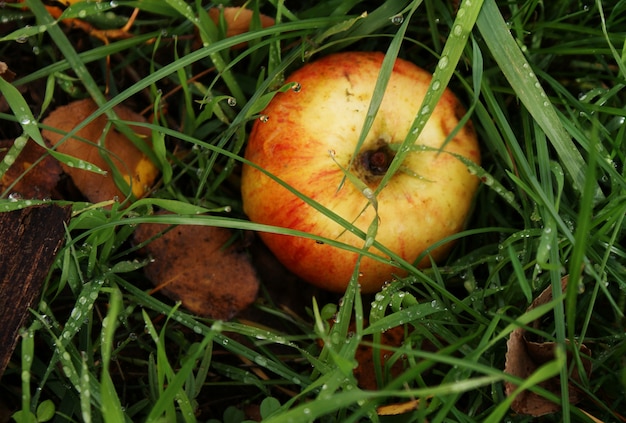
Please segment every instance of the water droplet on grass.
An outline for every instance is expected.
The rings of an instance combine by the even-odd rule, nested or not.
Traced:
[[[447,56],[442,56],[439,61],[438,66],[441,70],[444,70],[448,65],[449,60]]]
[[[236,106],[237,102],[235,98],[233,97],[229,97],[227,100],[227,104],[232,107]]]
[[[404,22],[404,18],[402,14],[397,14],[390,18],[392,24],[396,25],[400,25]]]

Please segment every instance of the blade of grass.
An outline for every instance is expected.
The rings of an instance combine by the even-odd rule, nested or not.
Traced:
[[[494,0],[486,0],[476,22],[476,24],[500,69],[507,79],[517,95],[529,112],[541,127],[550,140],[572,180],[573,185],[578,192],[582,193],[585,187],[584,160],[582,156],[565,129],[536,76],[510,32],[504,19],[498,9]],[[594,201],[600,200],[602,196],[599,186],[596,185]]]
[[[381,191],[400,168],[412,145],[416,142],[428,119],[432,114],[455,70],[466,45],[471,31],[481,10],[483,1],[479,0],[471,2],[462,2],[452,27],[452,31],[445,44],[427,92],[417,115],[412,125],[412,129],[403,142],[384,176],[376,190],[376,194]]]
[[[117,423],[125,421],[123,409],[109,371],[109,367],[111,359],[111,355],[114,348],[114,336],[118,323],[118,319],[122,306],[122,292],[115,286],[110,288],[109,304],[107,316],[102,320],[101,345],[102,369],[100,381],[101,386],[102,408],[103,419],[107,423]],[[81,397],[86,393],[81,392]]]

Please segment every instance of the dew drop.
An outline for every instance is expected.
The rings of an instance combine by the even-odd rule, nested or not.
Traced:
[[[392,24],[396,25],[400,25],[404,22],[404,18],[402,14],[397,14],[390,18]]]
[[[372,189],[368,187],[366,187],[362,192],[365,197],[369,200],[371,201],[375,200],[375,195]]]
[[[544,101],[543,105],[545,106],[543,107],[547,107],[550,106],[550,102],[548,101]]]
[[[264,123],[268,122],[269,118],[269,116],[265,115],[261,115],[259,118],[259,120],[263,123]]]
[[[23,125],[27,125],[31,124],[32,121],[31,120],[29,117],[25,116],[20,119],[20,123]]]
[[[297,92],[296,93],[301,91],[301,84],[297,82],[296,82],[292,85],[291,89],[293,92]]]
[[[442,56],[439,61],[438,66],[439,68],[443,70],[444,69],[448,66],[448,61],[449,61],[447,56]]]
[[[441,85],[440,81],[436,80],[432,82],[432,90],[436,91],[439,90],[439,89]]]
[[[24,35],[25,36],[20,36],[15,39],[16,42],[22,44],[27,42],[28,41],[28,37]]]
[[[227,100],[227,104],[232,107],[236,106],[237,102],[235,98],[233,97],[229,97]]]
[[[12,192],[14,193],[9,194],[9,200],[14,202],[22,199],[22,195],[21,194],[17,192]],[[5,160],[6,162],[6,158],[5,156]]]
[[[109,3],[111,8],[114,8],[118,6],[118,5],[117,1],[113,1],[113,0]]]
[[[463,32],[463,27],[460,25],[455,25],[453,29],[453,33],[454,35],[459,37],[462,36]]]
[[[421,114],[424,115],[428,114],[429,112],[430,114],[430,107],[428,105],[424,105],[421,110]]]
[[[80,10],[78,13],[78,17],[81,18],[85,18],[87,15],[87,11],[85,10]]]

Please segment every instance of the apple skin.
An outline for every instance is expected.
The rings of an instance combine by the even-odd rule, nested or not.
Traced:
[[[292,74],[286,81],[299,83],[300,90],[277,94],[262,114],[268,118],[254,122],[244,157],[276,176],[305,195],[312,198],[365,232],[376,215],[373,207],[366,207],[368,200],[356,186],[347,179],[340,166],[349,170],[384,55],[378,52],[347,52],[330,55],[306,65]],[[379,224],[376,240],[410,263],[434,243],[463,229],[479,182],[458,159],[449,154],[421,151],[408,153],[403,165],[415,173],[398,171],[377,196]],[[366,153],[384,150],[384,144],[402,142],[407,134],[423,100],[432,77],[430,73],[405,60],[397,59],[377,116],[351,170],[374,191],[386,168],[378,169],[364,158]],[[242,172],[242,194],[244,211],[253,222],[307,232],[362,248],[365,241],[310,206],[273,180],[252,167],[244,165]],[[343,292],[349,283],[357,261],[357,254],[307,238],[261,232],[260,237],[282,264],[301,278],[326,290]],[[465,112],[459,100],[447,89],[415,144],[440,148]],[[364,256],[359,267],[361,292],[374,293],[395,276],[403,276],[407,273],[391,264],[388,256],[371,246],[370,251],[382,257],[383,262]],[[480,153],[477,139],[471,123],[464,126],[445,147],[445,151],[458,154],[480,164]],[[433,250],[417,266],[425,267],[446,257],[453,243],[448,243]]]

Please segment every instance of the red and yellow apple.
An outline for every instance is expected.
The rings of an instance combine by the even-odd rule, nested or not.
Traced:
[[[351,182],[344,172],[349,171],[375,192],[394,155],[393,145],[399,145],[410,131],[432,78],[430,73],[405,60],[396,61],[376,118],[360,150],[355,152],[384,56],[377,52],[349,52],[330,55],[306,65],[292,74],[286,82],[297,82],[300,89],[277,94],[263,112],[264,119],[255,121],[245,153],[247,159],[366,232],[376,217],[379,223],[375,240],[410,263],[435,243],[463,229],[479,181],[454,154],[462,156],[478,164],[480,160],[479,145],[471,124],[465,125],[449,142],[444,143],[465,112],[458,99],[446,89],[415,144],[429,147],[425,149],[412,149],[398,170],[377,195],[377,210],[370,206],[362,188]],[[255,168],[244,165],[242,176],[243,210],[253,222],[302,231],[361,248],[365,241],[319,211]],[[291,271],[305,280],[322,288],[338,292],[344,291],[354,272],[358,254],[304,237],[262,232],[260,237],[278,259]],[[403,276],[405,272],[391,264],[388,256],[371,246],[369,252],[382,256],[382,261],[365,256],[360,263],[360,284],[363,292],[375,292],[395,275]],[[423,267],[444,259],[453,243],[447,243],[430,251],[417,265]],[[443,147],[445,152],[432,151]]]

